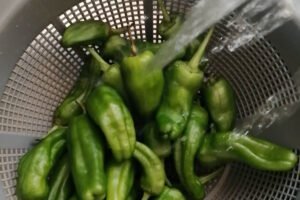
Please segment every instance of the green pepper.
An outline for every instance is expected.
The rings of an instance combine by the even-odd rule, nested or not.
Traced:
[[[204,88],[204,97],[205,103],[210,115],[212,120],[216,126],[217,131],[226,132],[226,131],[230,131],[233,127],[236,115],[235,100],[235,98],[233,90],[231,86],[228,81],[223,78],[218,78],[220,79],[210,79]]]
[[[166,187],[162,190],[164,191],[157,197],[153,199],[158,200],[184,200],[186,199],[183,194],[179,190],[175,188],[170,188]]]
[[[195,158],[198,150],[203,141],[206,131],[208,124],[208,116],[207,112],[203,108],[198,105],[194,104],[185,130],[182,139],[178,140],[175,146],[175,157],[174,161],[175,161],[176,170],[183,185],[187,192],[191,195],[193,199],[203,199],[205,194],[204,190],[204,186],[202,182],[200,182],[198,176],[195,174],[194,165]]]
[[[142,133],[142,139],[143,143],[147,145],[152,151],[162,159],[170,155],[172,150],[172,145],[170,141],[163,138],[161,138],[161,136],[155,123],[156,122],[150,122],[143,128]]]
[[[108,143],[109,147],[112,151],[114,158],[118,161],[129,159],[132,155],[135,147],[136,136],[134,127],[133,120],[130,113],[119,94],[114,89],[104,84],[96,87],[92,92],[89,97],[87,101],[87,110],[90,116],[101,129],[105,136]]]
[[[100,200],[105,198],[106,194],[106,178],[104,166],[104,144],[103,140],[98,133],[99,131],[88,118],[88,117],[84,115],[80,115],[72,119],[70,123],[70,130],[68,134],[67,140],[68,148],[70,159],[71,170],[74,181],[75,186],[79,199],[90,200],[98,199]]]
[[[137,141],[136,146],[136,147],[134,151],[134,157],[140,164],[142,166],[143,172],[140,182],[141,186],[145,193],[143,199],[147,199],[149,194],[150,195],[159,195],[163,190],[165,182],[165,174],[163,166],[158,156],[149,148],[145,145]]]
[[[104,46],[103,53],[105,58],[110,59],[112,59],[116,61],[121,62],[124,57],[129,56],[130,56],[131,52],[130,45],[130,41],[127,40],[117,35],[114,35],[109,38],[106,42]],[[147,50],[148,50],[155,54],[161,47],[161,44],[156,44],[148,42],[145,42],[141,40],[135,40],[135,44],[137,49],[137,53],[141,53]]]
[[[107,200],[126,200],[128,196],[129,196],[133,186],[135,174],[133,162],[131,160],[127,160],[122,162],[111,161],[108,165],[108,170],[107,175],[108,173],[107,181],[108,179],[107,188]]]
[[[203,42],[194,56],[189,62],[180,61],[176,61],[173,65],[168,68],[166,72],[166,80],[165,91],[160,106],[156,115],[156,121],[159,129],[162,134],[167,138],[173,139],[177,139],[182,133],[190,114],[192,103],[194,96],[201,86],[204,76],[203,72],[199,68],[199,63],[205,51],[207,45],[213,32],[213,29],[210,29],[205,38]]]
[[[181,15],[180,14],[176,15],[169,15],[164,5],[163,0],[157,0],[158,2],[158,4],[161,10],[163,15],[163,19],[161,23],[159,24],[158,28],[158,32],[162,37],[164,39],[168,39],[177,32],[180,28],[184,21],[184,17]]]
[[[62,127],[54,126],[48,133],[46,137],[43,139],[34,147],[21,158],[17,171],[18,175],[16,190],[17,195],[19,199],[26,200],[39,200],[46,199],[49,191],[48,176],[50,172],[53,168],[55,164],[65,148],[66,141],[65,137],[65,133],[67,129]]]
[[[93,57],[92,62],[93,64],[98,66],[100,71],[103,71],[102,76],[101,78],[102,82],[114,88],[123,98],[123,99],[127,101],[127,96],[123,82],[123,78],[121,72],[120,65],[116,63],[111,65],[106,62],[93,48],[88,48],[89,51]]]
[[[297,163],[297,155],[290,150],[272,143],[260,139],[245,135],[238,134],[230,132],[220,133],[212,134],[205,136],[204,142],[197,154],[197,158],[203,166],[212,167],[225,163],[229,162],[234,161],[242,162],[251,166],[256,169],[276,171],[284,171],[291,170]]]
[[[80,76],[77,82],[71,91],[63,101],[57,108],[54,113],[53,123],[56,125],[61,125],[63,126],[68,124],[71,119],[75,116],[77,116],[83,113],[82,105],[85,103],[87,97],[91,91],[95,84],[100,74],[100,70],[93,63],[89,61],[83,68],[81,72]]]
[[[54,170],[53,174],[51,174],[50,179],[50,189],[49,194],[47,200],[68,200],[71,196],[73,188],[73,184],[72,182],[70,166],[69,166],[67,154],[62,157],[62,158]]]
[[[154,55],[151,51],[147,50],[140,54],[136,56],[136,47],[132,42],[132,50],[133,56],[129,56],[122,59],[122,71],[126,88],[133,105],[136,109],[137,113],[143,117],[147,118],[152,115],[159,105],[161,98],[163,90],[164,84],[163,70],[161,67],[157,67],[149,66],[149,64],[154,56]]]
[[[114,29],[110,27],[107,23],[101,22],[103,21],[87,20],[89,21],[80,21],[75,23],[71,25],[65,30],[63,34],[62,41],[63,46],[68,47],[74,46],[83,45],[97,44],[106,40],[110,37],[109,36],[123,33],[128,30],[128,27],[118,29]]]

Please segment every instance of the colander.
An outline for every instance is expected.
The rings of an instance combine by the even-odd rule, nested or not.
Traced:
[[[116,29],[134,23],[132,30],[133,38],[151,41],[156,43],[161,42],[161,38],[158,34],[157,27],[162,18],[156,0],[50,0],[14,0],[6,1],[2,0],[0,5],[0,78],[0,199],[15,199],[16,170],[20,157],[25,153],[34,140],[42,136],[51,127],[53,111],[66,95],[78,77],[86,52],[79,49],[67,49],[62,47],[60,43],[62,31],[71,24],[77,21],[92,19],[101,20],[108,23]],[[300,49],[299,34],[294,24],[290,22],[267,38],[258,38],[233,52],[225,50],[217,54],[209,54],[211,64],[207,70],[208,74],[215,73],[220,74],[230,81],[233,86],[237,96],[238,116],[240,120],[252,116],[270,95],[280,92],[280,106],[291,104],[299,100],[295,82],[292,77],[300,63],[299,53]],[[299,163],[292,171],[279,173],[255,170],[242,164],[233,163],[227,166],[222,175],[210,183],[207,187],[207,199],[215,200],[240,199],[272,199],[291,200],[300,199],[300,168]],[[271,139],[280,138],[283,144],[295,147],[300,139],[297,121],[299,113],[288,121],[272,127],[264,132],[270,133],[261,136]],[[185,13],[195,4],[195,0],[166,0],[166,7],[170,12]],[[235,33],[235,29],[227,29],[225,25],[231,18],[231,14],[218,23],[212,41],[211,46],[217,45],[224,36]],[[286,140],[285,136],[288,131],[292,140]],[[299,155],[300,151],[295,148],[294,151]]]

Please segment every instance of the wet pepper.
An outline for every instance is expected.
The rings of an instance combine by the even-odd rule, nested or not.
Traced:
[[[74,116],[77,116],[83,113],[82,105],[84,104],[87,98],[87,97],[90,93],[100,75],[100,71],[97,66],[95,66],[92,62],[88,61],[86,65],[84,66],[79,78],[77,82],[74,86],[70,93],[66,96],[62,103],[58,106],[54,113],[53,123],[56,125],[67,125]]]
[[[147,50],[136,56],[136,48],[132,41],[132,52],[133,56],[130,56],[123,58],[121,66],[122,71],[126,88],[132,102],[135,107],[136,112],[141,116],[147,118],[152,115],[159,105],[161,98],[164,86],[164,80],[163,71],[161,67],[148,66],[149,64],[154,56],[154,55],[151,51]]]
[[[133,162],[131,160],[127,160],[122,162],[110,161],[107,168],[108,168],[107,173],[108,174],[107,181],[108,179],[107,188],[107,200],[127,200],[128,196],[129,196],[133,186],[135,174]]]
[[[103,84],[98,86],[93,90],[88,99],[86,104],[88,113],[95,123],[100,127],[104,134],[108,143],[109,147],[112,151],[114,158],[118,161],[125,160],[131,158],[135,147],[136,135],[132,117],[124,102],[121,97],[116,90],[111,87],[107,85]]]
[[[73,184],[71,178],[71,173],[70,166],[69,166],[67,154],[62,157],[57,166],[53,171],[53,174],[51,174],[50,179],[50,191],[47,200],[67,200],[71,197],[73,189]]]
[[[70,129],[67,135],[68,151],[69,152],[71,169],[74,182],[79,199],[90,200],[100,200],[106,198],[106,178],[104,166],[104,144],[103,140],[100,136],[99,131],[88,118],[88,117],[84,115],[80,115],[72,119],[70,125]]]
[[[280,171],[285,171],[290,170],[296,165],[298,160],[297,155],[290,150],[285,148],[266,141],[249,136],[245,135],[238,134],[230,132],[220,133],[212,134],[205,136],[204,142],[197,154],[197,158],[203,166],[212,167],[225,163],[235,161],[246,163],[254,168],[263,170]]]
[[[108,24],[101,21],[90,20],[88,21],[83,21],[77,22],[71,25],[67,28],[63,34],[62,40],[62,44],[66,47],[76,46],[81,45],[98,44],[101,42],[103,42],[109,38],[109,36],[113,35],[120,34],[127,31],[128,27],[123,28],[119,29],[115,29],[111,28]]]
[[[199,181],[198,177],[195,173],[194,164],[197,152],[203,141],[206,131],[208,124],[208,115],[204,108],[203,108],[198,105],[194,104],[192,108],[190,116],[185,130],[183,134],[183,138],[178,140],[176,144],[174,153],[175,159],[174,158],[177,173],[184,187],[189,194],[194,199],[203,199],[205,194],[204,187],[203,183]]]
[[[111,65],[106,62],[94,49],[90,48],[88,49],[92,56],[93,56],[92,63],[93,64],[99,67],[99,70],[102,72],[101,81],[106,84],[112,87],[121,95],[123,99],[127,101],[128,98],[126,93],[125,88],[123,81],[123,78],[121,72],[120,65],[116,63],[115,63]]]
[[[148,196],[153,195],[159,195],[163,190],[165,182],[165,174],[163,166],[158,156],[149,148],[145,145],[137,141],[136,146],[134,153],[134,157],[139,163],[142,166],[143,172],[140,182],[141,186],[145,193],[143,199],[147,199]]]
[[[156,121],[159,129],[162,134],[167,138],[174,140],[178,138],[182,133],[189,117],[193,98],[196,93],[200,88],[202,84],[204,78],[204,74],[198,67],[201,59],[205,51],[207,45],[213,32],[213,29],[210,29],[205,38],[203,42],[194,56],[189,62],[180,61],[176,61],[166,72],[166,81],[164,94],[160,106],[156,115]]]
[[[48,177],[55,164],[61,155],[65,148],[66,141],[65,137],[67,129],[62,127],[55,126],[49,131],[47,136],[43,139],[42,139],[38,145],[34,147],[27,153],[21,159],[17,170],[18,176],[16,191],[18,198],[24,200],[37,200],[46,199],[48,195],[49,191]]]
[[[163,159],[171,154],[172,149],[172,145],[170,141],[163,138],[162,138],[156,125],[155,122],[151,122],[145,126],[142,131],[142,139],[143,143],[147,145],[152,151],[162,159]]]
[[[216,127],[217,131],[225,132],[226,131],[230,131],[233,127],[236,115],[235,100],[234,92],[229,82],[223,78],[219,78],[217,79],[210,79],[204,88],[204,98],[206,106],[213,121]]]
[[[112,59],[118,62],[121,62],[123,58],[131,55],[130,41],[127,40],[119,36],[115,35],[109,38],[106,42],[104,46],[103,53],[105,58],[110,59]],[[156,44],[148,42],[145,42],[141,40],[135,40],[135,42],[137,53],[141,53],[147,50],[148,50],[155,54],[160,48],[162,44]]]
[[[173,188],[166,187],[162,190],[164,191],[157,197],[153,199],[157,200],[184,200],[186,199],[182,193],[177,189]]]

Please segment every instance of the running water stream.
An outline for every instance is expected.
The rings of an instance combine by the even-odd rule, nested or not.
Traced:
[[[152,66],[157,66],[164,67],[175,58],[180,51],[184,47],[200,34],[233,11],[235,11],[232,20],[225,25],[229,28],[233,28],[237,30],[236,34],[228,36],[221,41],[217,46],[213,47],[211,53],[215,54],[226,48],[230,51],[233,51],[241,46],[246,44],[255,38],[264,36],[294,17],[300,17],[299,13],[295,12],[300,5],[300,3],[296,3],[291,0],[253,0],[249,1],[243,0],[226,0],[225,5],[223,0],[200,0],[191,10],[186,16],[186,20],[177,34],[166,42],[153,60]],[[294,114],[296,110],[300,107],[300,103],[296,103],[286,106],[279,106],[282,101],[282,90],[266,99],[266,102],[257,109],[254,115],[245,120],[235,128],[236,133],[247,134],[251,131],[258,134],[266,128],[270,127],[273,123],[284,120]],[[293,76],[294,80],[300,80],[300,70]],[[297,91],[299,91],[300,83],[296,83]]]

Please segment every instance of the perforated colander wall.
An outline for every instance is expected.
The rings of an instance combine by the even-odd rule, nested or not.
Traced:
[[[85,0],[69,9],[55,19],[29,44],[12,72],[0,102],[0,140],[1,134],[34,136],[41,137],[51,125],[53,111],[68,92],[76,79],[83,64],[80,52],[70,49],[64,49],[59,42],[61,35],[58,30],[62,28],[51,24],[61,24],[64,28],[77,21],[93,19],[101,20],[108,23],[115,28],[123,27],[135,22],[132,31],[134,38],[156,42],[162,42],[158,34],[157,27],[162,17],[157,5],[156,1],[144,0]],[[244,118],[252,115],[261,104],[271,95],[280,91],[281,105],[285,105],[297,101],[298,97],[295,92],[295,87],[287,68],[272,46],[265,39],[261,38],[239,49],[233,53],[225,50],[217,54],[210,54],[211,66],[206,70],[210,73],[221,74],[231,82],[237,95],[239,118]],[[228,167],[216,186],[212,189],[207,198],[214,199],[295,199],[296,193],[300,187],[299,164],[292,172],[282,173],[261,172],[239,164],[233,164]],[[27,148],[17,149],[12,148],[8,149],[0,149],[0,179],[4,188],[5,196],[9,199],[15,199],[16,169],[19,157],[25,153]],[[174,13],[180,12],[185,14],[196,1],[176,0],[166,0],[167,9]],[[211,46],[215,45],[227,34],[233,34],[234,30],[226,28],[225,24],[230,18],[230,16],[217,25]]]

